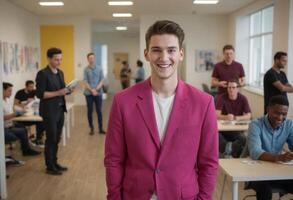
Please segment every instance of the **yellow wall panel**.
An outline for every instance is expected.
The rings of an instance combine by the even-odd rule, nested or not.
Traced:
[[[41,55],[41,66],[44,67],[47,65],[47,58],[46,53],[49,48],[54,47],[60,48],[62,51],[62,57],[63,59],[61,65],[61,69],[64,73],[66,83],[70,82],[74,77],[74,27],[72,26],[54,25],[43,25],[40,27],[40,31],[41,37],[40,35],[41,43],[40,41]]]

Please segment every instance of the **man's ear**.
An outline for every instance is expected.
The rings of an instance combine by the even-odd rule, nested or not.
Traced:
[[[184,58],[184,51],[182,47],[179,51],[180,56],[179,60],[182,62]]]
[[[149,61],[148,54],[148,50],[146,49],[144,49],[144,55],[146,60]]]

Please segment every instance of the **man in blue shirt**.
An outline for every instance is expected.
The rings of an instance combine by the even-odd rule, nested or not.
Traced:
[[[293,160],[293,121],[286,118],[289,106],[287,98],[281,95],[271,97],[267,110],[268,114],[261,118],[253,121],[250,125],[248,133],[248,146],[250,157],[255,160],[260,160],[274,162],[287,162]],[[268,200],[272,199],[272,188],[275,187],[281,188],[285,190],[290,193],[293,193],[293,180],[284,180],[280,181],[263,181],[251,182],[250,185],[256,192],[257,196],[257,200]],[[282,153],[283,147],[286,141],[291,152]]]
[[[103,74],[102,69],[95,64],[95,56],[93,53],[89,53],[87,56],[88,61],[89,65],[84,69],[84,77],[85,87],[84,94],[86,98],[87,106],[87,113],[88,121],[90,129],[90,134],[92,135],[94,134],[93,117],[92,119],[93,107],[94,102],[95,104],[96,110],[98,118],[99,132],[101,134],[105,134],[105,131],[103,130],[102,111],[102,99],[103,89],[102,89],[104,77]]]

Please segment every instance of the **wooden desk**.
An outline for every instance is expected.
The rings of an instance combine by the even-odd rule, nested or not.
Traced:
[[[67,103],[66,105],[67,109],[67,113],[65,115],[65,121],[64,126],[62,132],[62,140],[63,146],[66,146],[66,137],[69,138],[70,136],[70,127],[74,124],[73,119],[74,121],[74,113],[73,109],[74,107],[74,103]],[[42,117],[38,115],[25,115],[17,117],[16,117],[12,119],[13,121],[20,122],[25,122],[29,121],[34,122],[39,122],[43,121]]]
[[[249,158],[243,158],[239,159],[220,159],[219,161],[221,170],[225,173],[224,183],[223,185],[221,197],[222,200],[223,192],[227,176],[231,178],[233,183],[232,194],[232,200],[238,200],[238,183],[248,181],[255,181],[278,180],[289,180],[293,179],[293,165],[288,165],[282,164],[263,161],[253,161]]]
[[[217,121],[218,126],[218,130],[221,131],[247,131],[249,126],[249,123],[245,124],[237,125],[233,124],[236,122],[233,122],[230,124],[224,122],[226,121],[220,120]]]

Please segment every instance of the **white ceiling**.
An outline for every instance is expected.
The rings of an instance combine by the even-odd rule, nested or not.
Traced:
[[[139,26],[139,19],[141,15],[164,14],[214,14],[228,14],[239,9],[244,6],[258,0],[220,0],[218,4],[214,5],[194,5],[192,0],[133,0],[135,5],[123,7],[112,6],[108,6],[107,0],[61,0],[66,4],[62,7],[43,7],[38,4],[39,0],[11,0],[9,1],[25,9],[38,16],[46,16],[50,15],[59,16],[88,15],[92,17],[96,30],[111,31],[115,25],[120,25],[124,24],[128,25],[130,31],[137,31]],[[134,16],[130,19],[112,18],[112,12],[131,12]],[[45,0],[49,2],[54,0]]]

